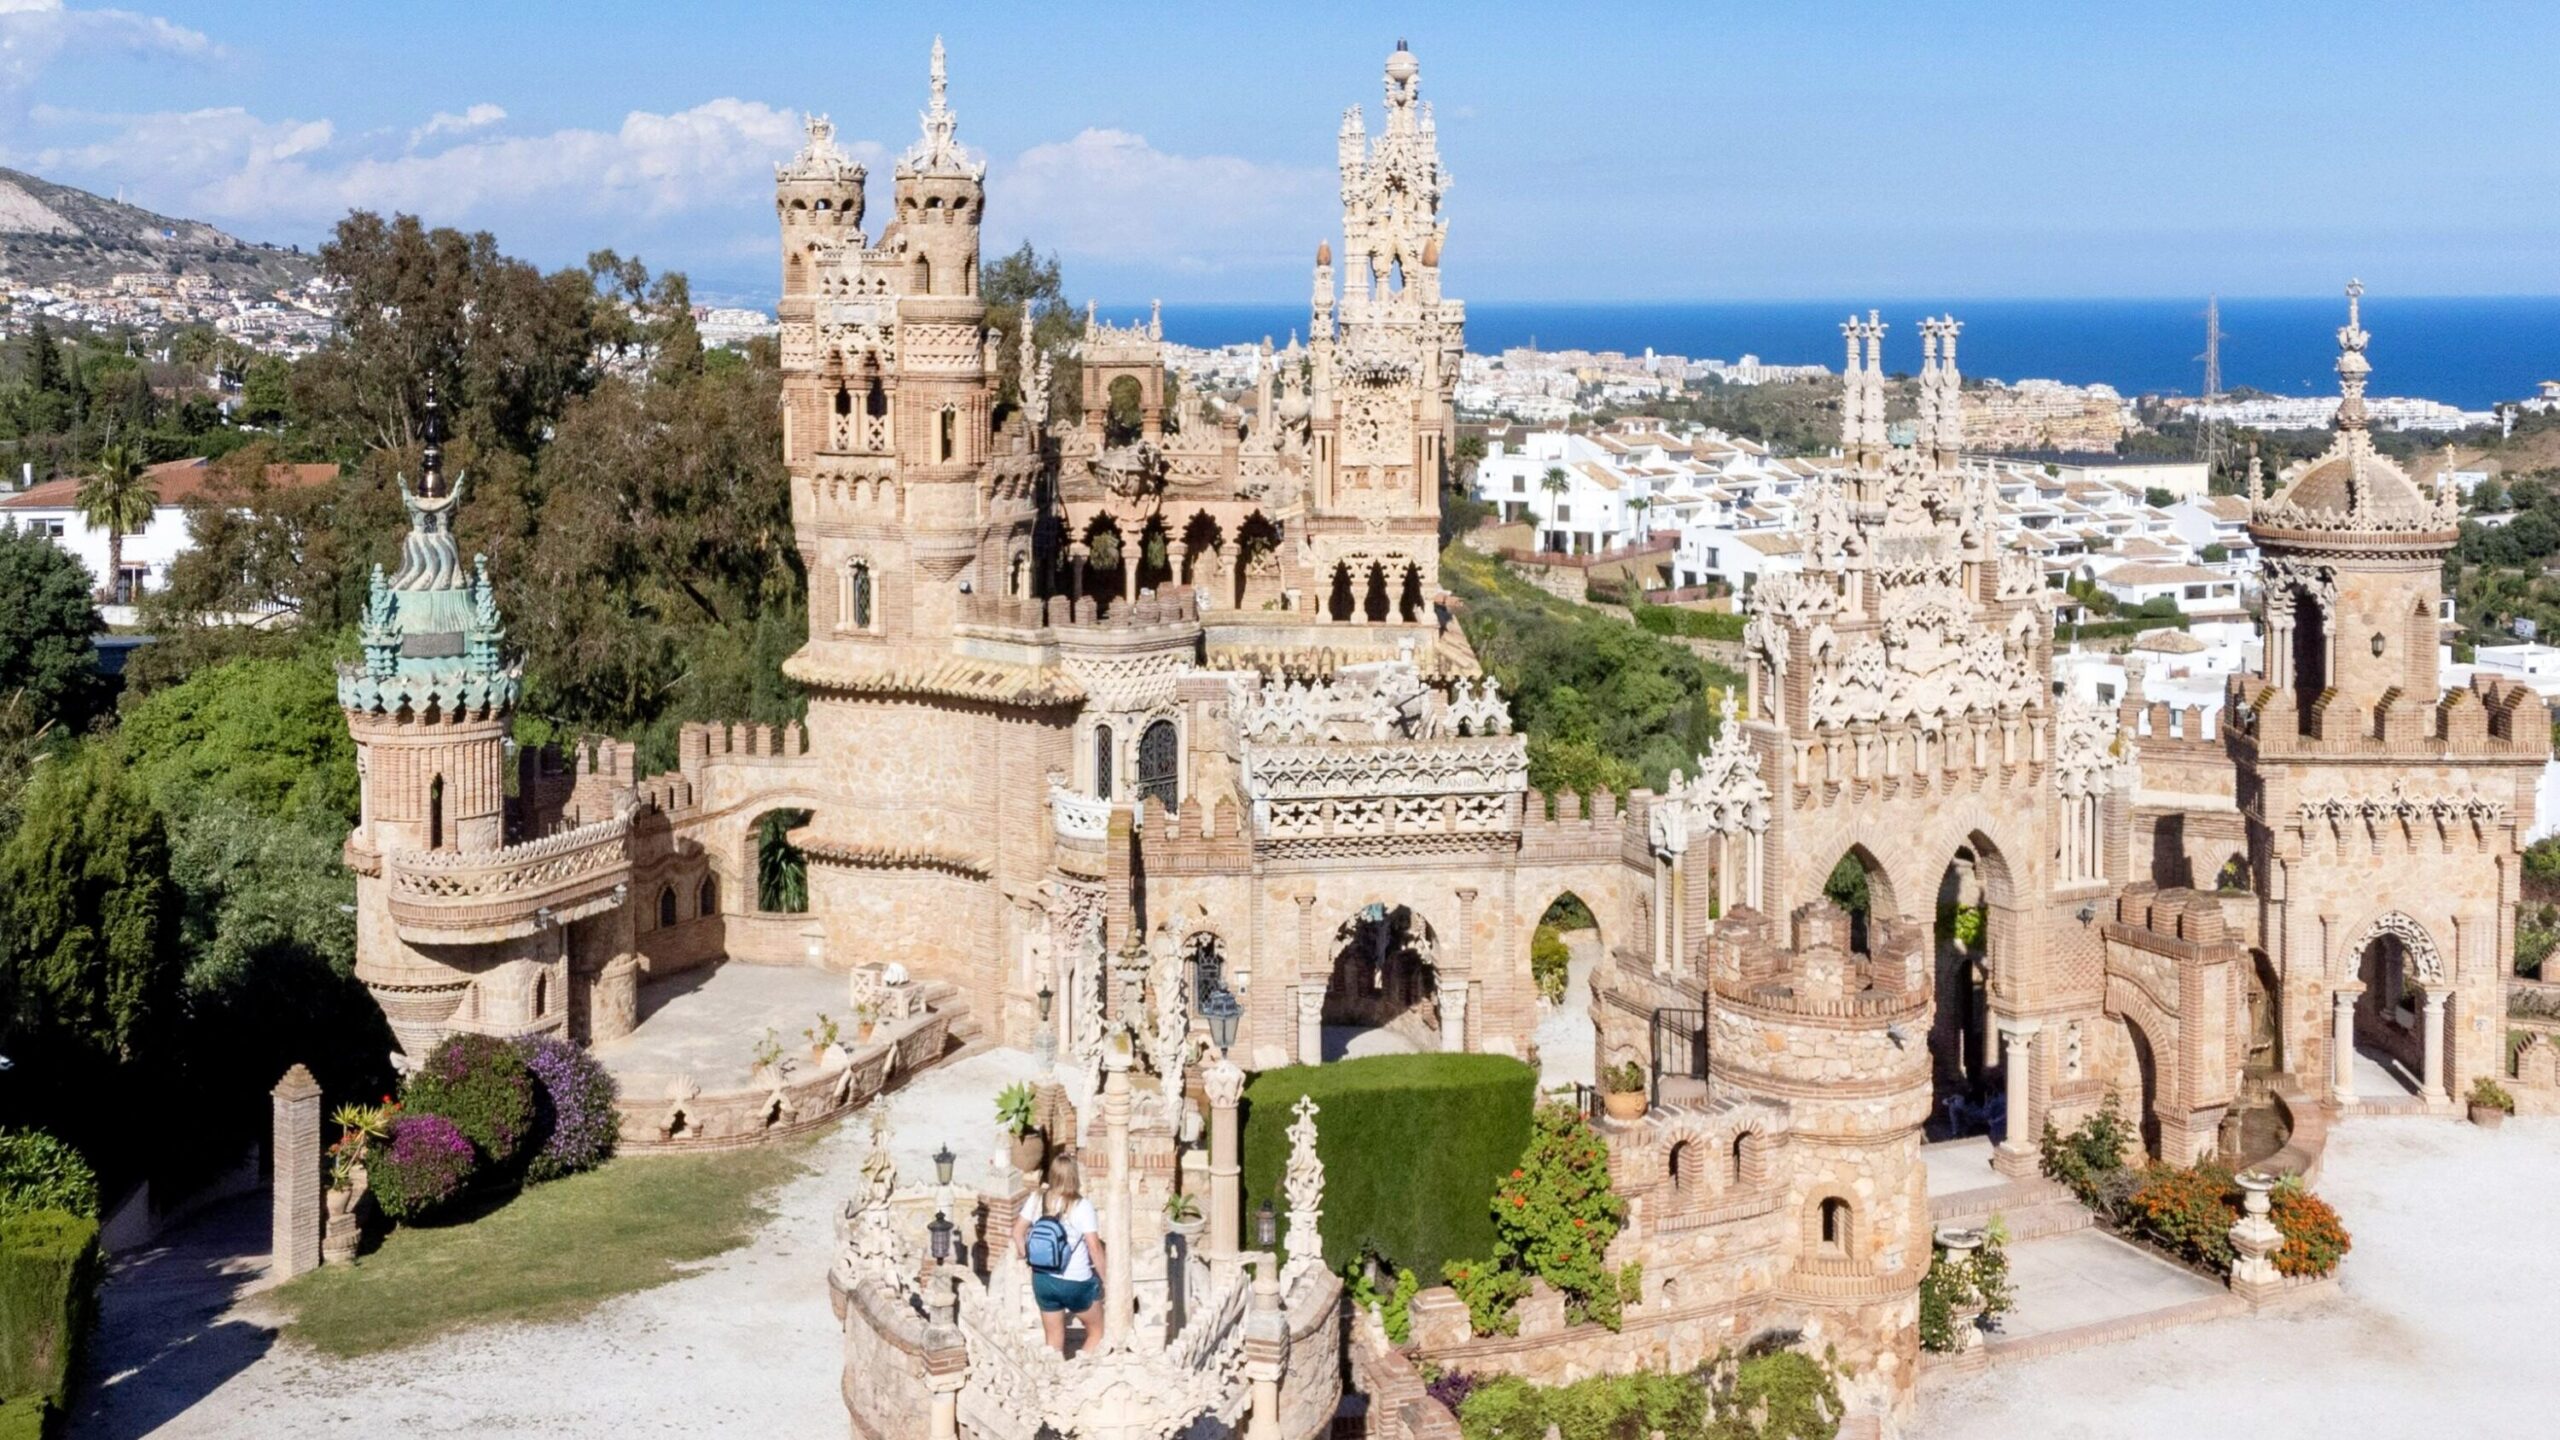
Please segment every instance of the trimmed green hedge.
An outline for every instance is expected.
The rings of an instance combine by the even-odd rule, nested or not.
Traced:
[[[1312,1095],[1320,1108],[1316,1124],[1327,1181],[1321,1226],[1328,1265],[1338,1270],[1369,1249],[1420,1275],[1437,1276],[1446,1260],[1491,1254],[1495,1242],[1489,1205],[1497,1179],[1516,1165],[1528,1143],[1536,1073],[1521,1061],[1487,1054],[1418,1054],[1375,1057],[1262,1072],[1247,1087],[1242,1120],[1247,1243],[1252,1239],[1252,1214],[1267,1197],[1279,1212],[1285,1249],[1287,1200],[1282,1186],[1292,1109],[1300,1095]]]
[[[1631,607],[1632,618],[1642,628],[1654,634],[1739,642],[1748,621],[1739,613],[1705,611],[1679,606],[1655,605],[1639,601]]]
[[[44,1440],[48,1407],[43,1400],[31,1396],[0,1400],[0,1440]]]
[[[35,1400],[58,1406],[68,1393],[75,1355],[94,1312],[100,1266],[97,1222],[57,1210],[37,1210],[0,1219],[0,1397]]]

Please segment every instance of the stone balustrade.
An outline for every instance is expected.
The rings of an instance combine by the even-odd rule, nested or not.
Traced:
[[[383,857],[391,915],[404,933],[431,944],[480,943],[524,936],[611,907],[629,876],[631,818],[627,815],[490,851],[397,851]]]
[[[707,1092],[689,1077],[679,1076],[653,1092],[638,1084],[627,1085],[617,1100],[620,1148],[627,1153],[734,1149],[800,1134],[865,1105],[885,1089],[941,1058],[948,1044],[948,1019],[940,1012],[927,1010],[878,1027],[871,1039],[849,1047],[835,1047],[825,1061],[792,1063],[781,1073],[741,1087]]]

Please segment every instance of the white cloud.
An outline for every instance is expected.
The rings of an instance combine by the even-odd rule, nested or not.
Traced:
[[[413,148],[425,140],[439,134],[457,134],[483,128],[504,120],[508,113],[498,104],[484,102],[471,105],[460,113],[438,111],[427,123],[410,132],[409,143]]]
[[[214,53],[216,47],[204,33],[159,18],[117,9],[71,10],[59,0],[0,0],[0,92],[24,88],[61,55],[116,50],[132,54],[201,57]]]
[[[1035,146],[989,173],[996,222],[1063,254],[1208,268],[1261,263],[1307,250],[1334,227],[1328,173],[1314,168],[1265,165],[1233,156],[1177,154],[1158,149],[1141,135],[1113,129],[1088,129],[1066,141]]]

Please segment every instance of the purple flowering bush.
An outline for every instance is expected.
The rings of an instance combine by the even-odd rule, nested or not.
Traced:
[[[371,1195],[385,1216],[397,1222],[414,1222],[450,1202],[462,1192],[478,1162],[473,1142],[450,1120],[440,1115],[411,1113],[394,1120],[387,1142],[377,1147],[368,1168]]]
[[[536,1114],[526,1165],[526,1179],[537,1183],[596,1167],[612,1154],[618,1134],[617,1087],[609,1071],[586,1050],[556,1036],[520,1038],[516,1047],[535,1083]]]
[[[1468,1397],[1480,1386],[1475,1376],[1466,1372],[1450,1370],[1441,1373],[1427,1384],[1426,1389],[1430,1398],[1445,1406],[1455,1415]]]
[[[505,1166],[516,1161],[534,1127],[536,1084],[523,1056],[511,1041],[487,1035],[456,1034],[439,1043],[410,1078],[403,1098],[408,1111],[444,1117],[476,1147],[482,1160],[493,1166]]]

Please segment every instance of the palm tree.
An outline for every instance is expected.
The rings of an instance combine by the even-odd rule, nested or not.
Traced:
[[[1650,509],[1653,502],[1645,496],[1637,496],[1629,499],[1626,503],[1627,508],[1636,514],[1640,529],[1640,543],[1649,539],[1649,527],[1645,521],[1646,512]]]
[[[1550,496],[1550,529],[1557,524],[1556,513],[1562,497],[1570,489],[1570,476],[1562,466],[1550,466],[1541,478],[1540,489]]]
[[[86,525],[106,530],[109,540],[109,563],[104,592],[119,601],[131,598],[118,594],[123,578],[122,554],[124,537],[147,526],[159,502],[157,483],[150,475],[139,453],[128,445],[111,441],[101,449],[94,474],[81,482],[74,500]]]

